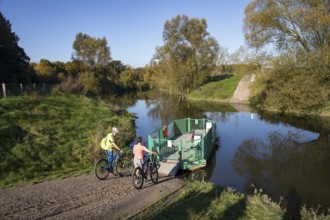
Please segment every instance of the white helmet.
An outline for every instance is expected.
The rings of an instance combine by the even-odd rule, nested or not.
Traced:
[[[115,127],[113,127],[112,130],[112,132],[118,133],[120,131]]]

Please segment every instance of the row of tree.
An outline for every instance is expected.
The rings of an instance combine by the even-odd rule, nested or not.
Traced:
[[[9,22],[0,14],[0,27],[5,34],[0,36],[0,65],[1,81],[6,82],[12,82],[26,80],[58,83],[61,90],[71,92],[81,88],[86,92],[97,94],[102,94],[117,90],[135,89],[149,86],[175,95],[184,96],[191,90],[200,86],[209,80],[212,74],[228,73],[243,74],[257,73],[261,82],[264,86],[258,94],[253,98],[252,103],[256,105],[285,111],[290,110],[302,112],[308,112],[321,109],[330,101],[330,88],[330,0],[252,0],[245,9],[244,30],[247,46],[241,47],[230,56],[227,49],[221,47],[216,40],[207,30],[207,23],[205,19],[190,18],[185,15],[179,15],[165,22],[163,33],[164,45],[156,47],[156,52],[149,65],[139,69],[135,69],[111,59],[110,49],[105,38],[94,38],[82,33],[78,33],[73,44],[74,53],[70,62],[65,63],[42,60],[37,64],[29,64],[29,59],[22,48],[17,46],[18,37],[11,31]]]
[[[0,65],[1,82],[10,83],[41,83],[58,84],[57,89],[67,92],[77,92],[82,91],[94,94],[106,94],[110,92],[145,88],[150,86],[174,94],[184,96],[188,91],[201,85],[207,81],[211,74],[222,72],[232,72],[237,69],[235,65],[228,65],[229,55],[227,50],[220,47],[215,39],[207,31],[207,24],[205,19],[189,18],[185,15],[176,17],[166,22],[164,26],[164,46],[156,47],[156,52],[149,65],[143,68],[134,68],[112,59],[110,49],[105,38],[95,38],[83,33],[78,33],[73,44],[72,62],[52,62],[42,58],[39,63],[29,63],[29,58],[18,44],[19,39],[16,34],[12,32],[10,22],[0,13],[1,30],[6,34],[0,36],[0,43],[6,47],[0,47],[1,52]]]
[[[31,63],[29,58],[24,51],[18,44],[19,38],[15,33],[11,31],[11,24],[0,12],[0,28],[1,32],[0,39],[0,82],[5,83],[38,83],[57,84],[57,89],[66,92],[81,92],[95,94],[108,94],[112,92],[119,92],[124,90],[139,89],[145,87],[143,80],[143,71],[140,67],[136,69],[124,64],[120,61],[111,59],[110,49],[105,38],[95,38],[83,33],[78,33],[73,44],[74,52],[72,56],[72,61],[66,62],[51,62],[45,59],[41,59],[39,63]]]

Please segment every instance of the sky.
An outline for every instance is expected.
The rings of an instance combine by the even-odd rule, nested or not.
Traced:
[[[221,47],[226,48],[232,53],[244,44],[243,24],[244,14],[244,9],[250,0],[0,0],[0,11],[12,25],[11,29],[20,39],[18,43],[30,58],[30,62],[38,62],[42,59],[46,59],[52,62],[58,61],[67,62],[71,60],[71,56],[74,51],[72,47],[76,35],[80,32],[96,38],[106,38],[113,60],[120,60],[123,64],[135,67],[143,67],[149,63],[155,53],[156,47],[165,45],[162,36],[165,22],[179,15],[186,15],[190,18],[206,19],[208,25],[207,30],[217,41]]]

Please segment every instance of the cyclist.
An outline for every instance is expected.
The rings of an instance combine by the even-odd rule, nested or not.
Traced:
[[[117,128],[115,127],[113,127],[111,133],[107,134],[107,136],[103,138],[100,144],[102,149],[104,149],[108,158],[108,161],[111,162],[112,162],[113,156],[113,148],[115,148],[121,152],[122,154],[122,151],[117,145],[114,140],[114,138],[119,132]]]
[[[140,137],[137,137],[137,144],[133,146],[134,162],[134,166],[137,167],[141,167],[142,169],[143,160],[143,156],[144,152],[147,152],[152,154],[157,155],[157,153],[152,151],[148,149],[143,145],[142,144],[142,137],[138,136]]]

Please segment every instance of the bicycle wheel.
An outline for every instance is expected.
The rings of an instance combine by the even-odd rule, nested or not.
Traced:
[[[133,168],[133,164],[132,160],[131,160],[127,158],[122,158],[124,159],[119,160],[116,165],[116,173],[117,171],[118,175],[123,176],[127,176],[131,174]]]
[[[106,159],[102,158],[103,159],[99,159],[95,164],[94,168],[94,172],[96,176],[99,180],[104,180],[108,177],[109,173],[108,161]]]
[[[150,176],[153,183],[156,184],[158,182],[158,178],[159,178],[157,165],[154,163],[150,163],[149,168]]]
[[[132,175],[133,179],[133,184],[136,189],[138,189],[142,188],[144,181],[144,180],[141,168],[140,167],[136,167],[133,171]]]

